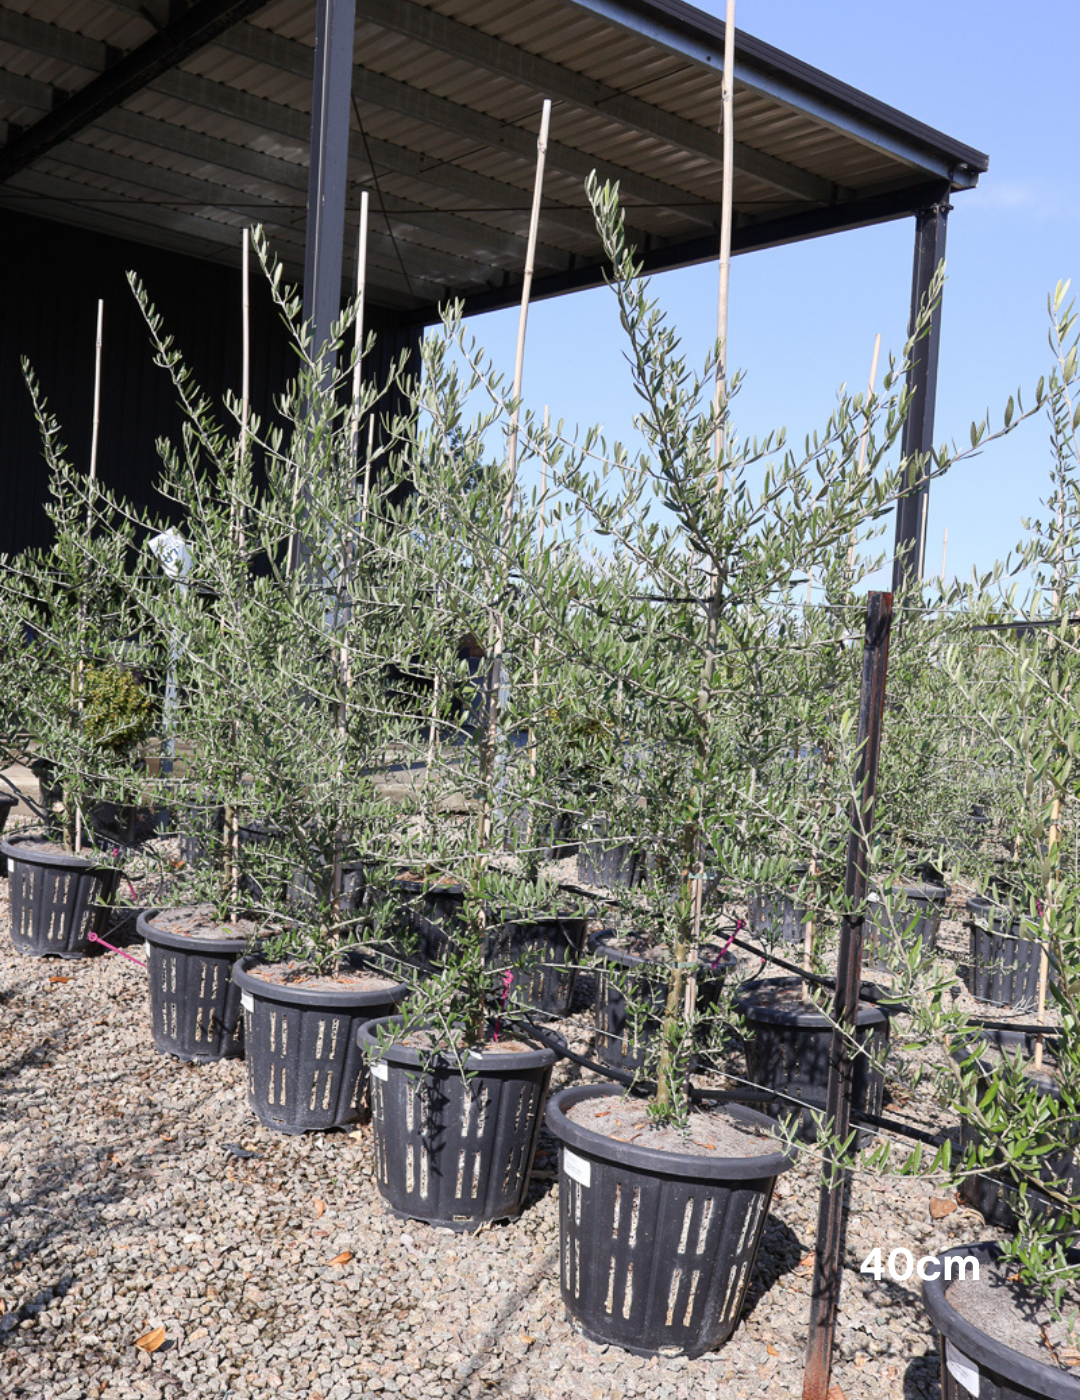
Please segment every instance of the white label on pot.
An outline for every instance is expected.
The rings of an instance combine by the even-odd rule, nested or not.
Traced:
[[[144,944],[144,949],[147,960],[149,960],[151,956],[151,945],[147,940]]]
[[[980,1374],[976,1364],[957,1349],[951,1341],[946,1338],[946,1363],[948,1371],[957,1382],[976,1400],[980,1393]]]
[[[370,1072],[372,1076],[384,1081],[388,1081],[388,1063],[384,1060],[378,1060],[372,1064]]]
[[[253,1012],[254,1006],[254,1001],[251,992],[243,991],[241,997],[242,1008],[246,1011]]]
[[[563,1166],[567,1175],[587,1188],[591,1185],[591,1164],[588,1160],[581,1157],[569,1150],[564,1148],[563,1155]]]

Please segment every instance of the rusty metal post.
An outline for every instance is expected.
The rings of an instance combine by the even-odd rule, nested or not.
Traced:
[[[833,1142],[845,1139],[849,1132],[854,1069],[854,1044],[863,955],[863,927],[866,902],[869,846],[873,825],[893,600],[892,593],[874,592],[868,594],[859,711],[857,756],[849,820],[844,905],[839,946],[829,1068],[824,1117]],[[848,1155],[829,1148],[825,1152],[819,1207],[809,1331],[804,1374],[803,1400],[827,1400],[842,1267],[842,1254],[846,1225],[844,1202],[850,1172]]]

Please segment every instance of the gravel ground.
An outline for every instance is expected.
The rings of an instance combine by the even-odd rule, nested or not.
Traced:
[[[408,1397],[582,1397],[597,1400],[800,1396],[817,1202],[816,1164],[809,1152],[779,1183],[743,1321],[723,1349],[697,1361],[637,1358],[586,1342],[567,1323],[559,1296],[556,1157],[550,1138],[543,1141],[528,1207],[520,1221],[463,1237],[389,1216],[373,1182],[370,1129],[288,1139],[263,1130],[246,1108],[242,1062],[187,1068],[152,1049],[143,972],[114,953],[73,963],[17,957],[7,935],[7,882],[0,882],[0,1074],[3,1084],[0,1130],[0,1358],[4,1395],[52,1400],[272,1396],[327,1400],[390,1394]],[[909,1249],[915,1258],[992,1234],[967,1208],[932,1219],[929,1183],[858,1174],[853,1188],[831,1400],[937,1400],[936,1347],[914,1283],[875,1282],[857,1269],[872,1247]],[[165,1344],[146,1355],[133,1342],[160,1326]],[[927,1104],[906,1104],[911,1121],[929,1122]],[[562,1063],[555,1084],[571,1082],[584,1072]]]

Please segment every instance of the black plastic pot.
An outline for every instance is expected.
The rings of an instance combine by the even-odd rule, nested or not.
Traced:
[[[365,888],[365,870],[362,864],[344,864],[342,870],[341,907],[343,914],[353,914],[360,908]],[[298,868],[293,873],[288,885],[287,901],[291,909],[310,910],[315,903],[315,882],[309,873]]]
[[[243,1035],[240,988],[232,979],[233,964],[244,953],[245,941],[242,937],[203,938],[185,937],[153,924],[157,909],[138,915],[137,928],[146,945],[150,1006],[154,1044],[159,1051],[189,1062],[208,1062],[243,1055]]]
[[[888,967],[890,953],[895,957],[921,940],[923,956],[927,956],[935,949],[946,900],[951,892],[950,886],[934,883],[920,883],[894,886],[891,910],[885,901],[872,894],[868,901],[865,930],[868,965],[881,970]]]
[[[361,1096],[366,1078],[364,1058],[356,1039],[358,1028],[369,1020],[387,1016],[404,998],[409,988],[403,983],[366,991],[317,989],[298,984],[279,984],[251,974],[260,959],[249,955],[235,963],[232,976],[241,990],[249,1105],[265,1128],[289,1134],[328,1129],[360,1120]]]
[[[1038,931],[1031,921],[1015,915],[1008,909],[977,895],[967,901],[970,948],[969,964],[964,968],[964,981],[971,995],[980,1001],[1004,1007],[1032,1006],[1037,1002],[1042,944],[1037,937],[1024,936]],[[1049,971],[1049,982],[1057,984],[1057,969],[1051,957]]]
[[[422,880],[400,877],[393,882],[393,889],[400,904],[402,950],[407,961],[421,971],[433,971],[443,966],[452,950],[455,932],[463,926],[464,888],[460,885],[426,883]]]
[[[489,965],[497,968],[504,967],[512,970],[508,993],[532,1009],[557,1016],[569,1015],[578,976],[578,962],[585,942],[586,918],[564,914],[555,916],[508,920],[492,928],[487,938],[486,957]]]
[[[103,917],[114,894],[119,872],[87,858],[34,849],[44,843],[29,836],[0,841],[0,854],[8,860],[11,934],[16,951],[32,956],[57,955],[68,960],[88,956],[89,936]]]
[[[797,990],[800,984],[797,977],[750,980],[739,989],[734,1002],[748,1023],[749,1035],[745,1045],[748,1079],[756,1086],[788,1093],[823,1112],[825,1105],[832,1022],[824,1013],[799,1002],[786,1004],[775,995],[789,988]],[[882,1066],[889,1035],[889,1021],[883,1009],[861,1000],[857,1015],[856,1042],[862,1052],[855,1060],[852,1106],[858,1111],[881,1114],[884,1092],[884,1070]],[[800,1110],[778,1098],[765,1109],[774,1116],[798,1115],[800,1140],[813,1142],[817,1131],[809,1109]]]
[[[380,1192],[396,1216],[423,1220],[456,1230],[472,1230],[483,1222],[517,1217],[523,1206],[556,1053],[545,1046],[522,1051],[470,1053],[466,1060],[467,1081],[448,1057],[426,1055],[388,1039],[401,1029],[401,1017],[365,1023],[357,1035],[371,1061],[371,1091],[376,1177]]]
[[[987,1222],[1006,1230],[1016,1230],[1018,1222],[1015,1208],[1018,1193],[1015,1181],[1006,1173],[990,1170],[963,1178],[958,1193],[965,1202],[981,1213]],[[979,1071],[978,1088],[981,1095],[994,1071],[994,1049],[1015,1056],[1018,1051],[1026,1058],[1034,1051],[1034,1037],[1025,1033],[995,1028],[979,1030],[970,1043],[953,1047],[953,1058],[961,1062],[977,1054]],[[1080,1200],[1080,1167],[1072,1150],[1062,1145],[1046,1155],[1041,1172],[1049,1180],[1063,1180],[1071,1193]],[[1028,1208],[1035,1217],[1055,1216],[1062,1209],[1043,1193],[1029,1186],[1027,1193]],[[1028,1080],[1034,1093],[1060,1100],[1060,1091],[1052,1077],[1032,1074]],[[979,1144],[983,1136],[968,1118],[961,1120],[960,1144],[962,1151]]]
[[[922,1286],[923,1304],[939,1335],[942,1400],[1021,1400],[1080,1400],[1080,1378],[1065,1370],[1021,1354],[969,1322],[949,1302],[946,1295],[949,1282],[960,1276],[950,1261],[976,1258],[981,1269],[991,1268],[999,1254],[998,1246],[989,1242],[959,1246],[944,1252],[922,1270],[929,1275],[937,1270],[939,1277],[927,1277]]]
[[[613,930],[596,931],[589,938],[590,949],[602,963],[598,969],[595,1008],[596,1058],[609,1067],[632,1073],[643,1069],[650,1043],[659,1031],[667,994],[667,973],[664,965],[610,946]],[[717,958],[700,957],[697,992],[697,1010],[704,1013],[718,1001],[726,975],[737,965],[737,956],[729,950]],[[635,1017],[631,1002],[637,1002],[640,1009]]]
[[[803,941],[807,908],[792,895],[778,890],[760,888],[750,892],[747,908],[749,929],[757,935],[783,943],[801,945]],[[792,873],[803,876],[808,870],[808,866],[797,866]]]
[[[793,1151],[739,1158],[669,1153],[617,1141],[571,1121],[566,1112],[581,1100],[621,1095],[617,1086],[577,1085],[554,1094],[547,1111],[547,1126],[560,1143],[560,1277],[563,1302],[575,1327],[593,1342],[617,1345],[638,1355],[699,1355],[723,1343],[735,1329],[747,1294],[777,1175],[794,1165]],[[740,1106],[731,1106],[732,1116],[746,1125],[770,1126],[769,1118]]]
[[[602,818],[594,818],[584,822],[584,836],[577,853],[577,878],[584,885],[605,888],[632,888],[644,879],[646,864],[644,857],[631,842],[612,840],[608,835],[608,822]]]

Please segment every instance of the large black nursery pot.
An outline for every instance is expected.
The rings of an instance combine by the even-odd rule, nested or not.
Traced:
[[[1016,1182],[1005,1172],[992,1169],[962,1178],[958,1193],[965,1202],[981,1213],[987,1222],[1006,1230],[1015,1230],[1018,1222],[1015,1207],[1018,1195]],[[1027,1057],[1033,1053],[1035,1038],[1028,1033],[997,1028],[974,1031],[968,1043],[953,1045],[952,1055],[959,1063],[975,1056],[979,1076],[977,1082],[980,1098],[987,1088],[995,1067],[996,1052]],[[1063,1144],[1049,1152],[1043,1160],[1040,1172],[1048,1181],[1063,1181],[1072,1195],[1080,1199],[1080,1166],[1072,1149]],[[1049,1053],[1045,1061],[1048,1072],[1028,1075],[1027,1080],[1033,1093],[1060,1101],[1061,1095],[1053,1076],[1054,1057]],[[1035,1217],[1055,1216],[1061,1210],[1047,1195],[1030,1186],[1027,1191],[1028,1208]],[[960,1144],[962,1151],[980,1143],[983,1137],[976,1126],[966,1117],[961,1121]]]
[[[65,854],[44,838],[16,836],[0,841],[0,853],[8,861],[11,935],[16,951],[32,956],[57,955],[66,959],[78,959],[89,955],[89,938],[115,894],[119,871],[90,858]]]
[[[1024,918],[982,896],[974,896],[967,901],[969,937],[969,962],[964,971],[964,981],[971,995],[977,1000],[1002,1007],[1017,1008],[1036,1005],[1042,948],[1038,927],[1028,918]],[[1057,983],[1057,969],[1051,956],[1049,968],[1049,982]]]
[[[289,1134],[328,1129],[357,1122],[361,1114],[361,1097],[366,1079],[365,1059],[357,1041],[357,1030],[370,1019],[381,1018],[394,1011],[407,994],[408,986],[381,975],[374,987],[335,989],[324,984],[331,979],[316,979],[314,985],[297,982],[276,982],[254,974],[265,961],[254,954],[237,961],[232,974],[241,992],[249,1105],[265,1128]],[[356,956],[349,966],[375,973],[376,965]]]
[[[389,934],[389,941],[397,946],[403,959],[421,972],[432,972],[442,967],[453,950],[455,933],[463,927],[465,891],[463,885],[426,880],[407,870],[397,873],[387,891],[371,890],[371,899],[391,897],[396,903],[395,928]]]
[[[577,982],[579,960],[585,941],[587,921],[584,917],[564,913],[507,919],[490,929],[486,944],[486,958],[489,966],[509,970],[508,996],[531,1009],[559,1017],[569,1015]]]
[[[220,926],[217,937],[200,932],[182,933],[156,922],[162,920],[183,926],[186,910],[164,911],[154,909],[138,914],[137,931],[145,941],[152,1029],[156,1049],[188,1062],[209,1062],[243,1055],[243,1031],[240,988],[232,977],[233,965],[245,950],[245,936],[231,932],[228,925]]]
[[[18,804],[19,799],[11,794],[0,793],[0,834],[4,831],[10,814]],[[6,859],[0,859],[0,878],[6,877],[8,872]]]
[[[632,888],[644,879],[646,872],[646,859],[632,842],[609,837],[609,824],[605,818],[590,818],[583,823],[583,838],[577,852],[577,879],[584,885],[602,888]]]
[[[980,1270],[993,1268],[1000,1249],[992,1242],[952,1248],[929,1262],[919,1261],[926,1276],[922,1286],[924,1307],[939,1335],[942,1400],[1080,1400],[1080,1376],[1016,1350],[962,1316],[948,1298],[950,1284],[965,1275],[959,1270],[964,1260],[977,1260]]]
[[[738,1158],[662,1151],[614,1139],[571,1120],[567,1113],[576,1104],[622,1094],[617,1086],[576,1085],[554,1094],[547,1111],[547,1126],[560,1143],[560,1279],[563,1302],[576,1328],[594,1342],[617,1345],[638,1355],[698,1355],[721,1344],[734,1332],[747,1294],[776,1179],[795,1162],[791,1149]],[[728,1111],[740,1126],[772,1129],[770,1118],[734,1104]]]
[[[376,1176],[380,1192],[396,1216],[426,1221],[459,1231],[476,1229],[482,1222],[516,1218],[523,1208],[553,1066],[557,1057],[553,1050],[524,1041],[511,1029],[507,1035],[528,1049],[470,1051],[465,1062],[466,1079],[452,1057],[439,1052],[424,1052],[394,1041],[403,1023],[399,1016],[363,1024],[358,1037],[371,1063],[371,1094]]]
[[[669,972],[665,964],[609,945],[616,935],[612,929],[595,931],[589,938],[589,944],[598,961],[594,1022],[597,1060],[609,1067],[631,1073],[643,1069],[650,1043],[658,1035],[666,1002]],[[704,949],[698,959],[697,1010],[704,1013],[718,1002],[726,976],[737,966],[737,956],[731,951],[710,953]]]
[[[927,957],[935,950],[946,901],[951,893],[951,888],[944,884],[921,882],[894,886],[891,905],[877,894],[871,894],[867,902],[866,945],[868,965],[880,969],[888,968],[890,953],[894,958],[921,940],[922,956]]]
[[[736,994],[735,1004],[747,1022],[749,1032],[745,1047],[748,1080],[754,1085],[788,1094],[823,1112],[825,1107],[830,1044],[833,1027],[831,1017],[802,1001],[798,977],[780,977],[745,982]],[[870,1002],[860,1001],[857,1014],[856,1043],[861,1053],[855,1058],[852,1107],[864,1113],[881,1114],[884,1094],[884,1070],[882,1066],[889,1036],[889,1019],[883,1010]],[[799,1137],[805,1141],[815,1141],[816,1129],[809,1109],[799,1109],[778,1097],[765,1110],[775,1116],[799,1115]]]

